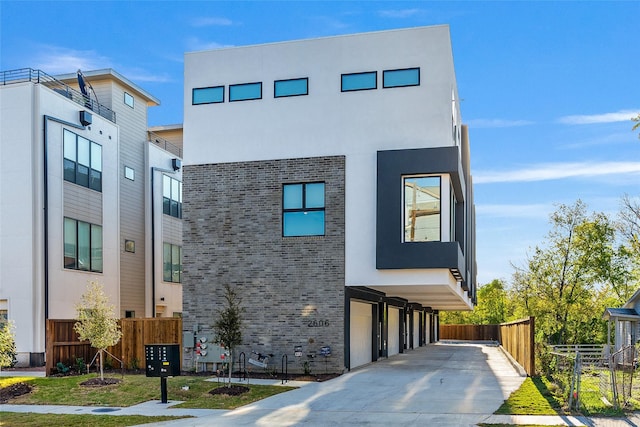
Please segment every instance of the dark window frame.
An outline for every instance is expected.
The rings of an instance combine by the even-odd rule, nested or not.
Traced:
[[[89,222],[79,220],[64,216],[63,221],[63,268],[69,270],[84,271],[98,273],[103,273],[104,267],[104,257],[103,250],[104,246],[103,241],[104,238],[102,225],[89,223]],[[79,224],[85,224],[89,226],[88,240],[89,256],[89,268],[87,269],[80,268],[79,263],[79,249],[80,245],[79,236]],[[74,261],[75,260],[73,267],[65,262],[66,250],[65,246],[67,242],[64,233],[64,223],[67,219],[75,223]],[[94,227],[100,227],[101,233],[102,234],[101,241],[102,245],[99,249],[101,254],[100,259],[101,269],[94,268],[94,258],[93,253],[94,247],[92,239]]]
[[[256,100],[261,100],[263,97],[263,87],[262,82],[251,82],[247,83],[244,83],[229,85],[229,102],[238,102]],[[236,99],[232,99],[232,93],[231,95],[232,88],[244,86],[250,86],[253,85],[259,85],[260,89],[260,96],[258,97],[248,98]]]
[[[182,252],[182,245],[173,244],[168,242],[163,242],[163,282],[172,283],[182,283],[182,273],[183,269]],[[178,248],[178,258],[179,256],[178,264],[175,263],[173,257],[174,252],[174,248]],[[169,247],[170,253],[170,258],[171,259],[167,260],[165,251],[167,247]],[[169,261],[170,267],[168,271],[166,267],[167,265],[167,261]],[[174,264],[179,266],[177,270],[174,269]],[[177,275],[177,280],[174,280],[174,275],[178,274]],[[170,276],[170,280],[166,278]],[[169,275],[167,276],[167,270]]]
[[[95,142],[89,139],[79,135],[67,129],[63,129],[63,180],[101,193],[103,188],[102,183],[102,177],[103,173],[91,167],[93,154],[92,145],[99,146],[101,155],[100,164],[102,167],[102,145]],[[78,162],[78,138],[82,138],[89,141],[89,166],[83,165]],[[76,159],[72,160],[64,156],[64,146],[65,140],[64,135],[65,131],[75,136],[75,155]],[[68,169],[66,164],[73,165],[73,180],[68,179],[66,172]],[[86,169],[86,174],[81,173],[80,171]],[[86,184],[83,177],[86,175]],[[93,184],[97,182],[97,186]],[[98,178],[96,182],[95,178]]]
[[[283,98],[301,96],[307,96],[309,93],[309,80],[308,76],[303,78],[296,78],[279,80],[275,80],[274,83],[274,98]],[[306,89],[304,93],[300,93],[287,95],[277,95],[277,84],[283,82],[302,81],[303,79],[306,83],[305,85],[305,89]]]
[[[341,92],[353,92],[371,90],[376,90],[378,81],[378,71],[367,71],[365,72],[349,73],[345,73],[341,74]],[[367,74],[371,74],[375,75],[375,87],[370,87],[355,89],[344,89],[344,78],[346,77],[360,75],[364,75]]]
[[[420,67],[408,67],[410,68],[393,69],[387,70],[383,70],[382,75],[382,88],[385,89],[403,87],[411,87],[420,86],[421,82],[421,72]],[[409,71],[412,70],[418,70],[418,82],[415,84],[409,84],[397,85],[387,86],[385,83],[385,73],[399,72],[402,71]]]
[[[282,186],[282,237],[287,238],[318,236],[326,236],[326,181],[313,181],[311,182],[300,182],[284,183]],[[304,213],[306,212],[321,212],[325,213],[323,228],[323,233],[321,234],[286,235],[285,234],[285,213]],[[307,186],[312,184],[323,184],[324,202],[322,207],[306,208],[306,196]],[[284,208],[285,186],[302,185],[302,208]]]
[[[219,86],[200,87],[196,88],[192,88],[192,105],[204,105],[211,104],[224,103],[225,101],[225,85],[217,85]],[[218,89],[221,88],[222,90],[222,98],[220,101],[202,102],[197,102],[199,103],[194,102],[194,98],[195,92],[198,90],[213,89]]]
[[[174,200],[172,195],[173,181],[177,182],[178,188],[178,195],[181,196],[182,190],[182,182],[170,176],[163,174],[163,214],[171,216],[178,219],[182,219],[182,200]],[[168,198],[164,193],[164,185],[165,177],[170,180],[170,195]]]

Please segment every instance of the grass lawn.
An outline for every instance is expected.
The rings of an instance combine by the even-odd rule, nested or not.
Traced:
[[[66,405],[95,406],[130,406],[147,401],[160,399],[160,378],[149,378],[143,375],[111,375],[111,377],[123,380],[118,384],[101,387],[84,387],[79,384],[90,378],[95,378],[94,374],[78,376],[37,378],[28,378],[12,377],[0,378],[0,389],[16,382],[26,382],[35,388],[30,394],[21,396],[11,400],[11,404],[43,404]],[[233,409],[273,395],[293,389],[292,387],[276,386],[250,385],[250,391],[239,396],[212,395],[207,392],[219,386],[216,382],[205,381],[204,377],[181,376],[167,379],[169,400],[184,400],[185,402],[175,407],[190,408],[223,409]],[[182,387],[189,387],[184,391]]]
[[[514,392],[510,396],[494,414],[533,415],[554,415],[563,414],[562,409],[562,403],[554,396],[550,390],[551,386],[547,379],[540,377],[528,377],[523,383],[519,389]]]
[[[159,416],[155,417],[137,416],[120,416],[98,415],[71,415],[49,414],[0,412],[0,426],[42,427],[40,426],[55,427],[82,426],[93,427],[115,427],[128,426],[165,421],[185,417],[177,417]]]

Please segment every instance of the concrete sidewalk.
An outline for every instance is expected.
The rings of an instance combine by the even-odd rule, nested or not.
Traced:
[[[492,415],[509,395],[519,387],[526,377],[520,376],[497,346],[477,344],[449,344],[439,343],[414,350],[354,370],[330,381],[320,383],[306,382],[285,384],[302,388],[273,396],[231,411],[175,408],[176,402],[165,404],[154,401],[125,408],[74,407],[56,406],[0,405],[0,411],[126,415],[188,415],[197,417],[153,424],[157,426],[260,426],[264,427],[358,425],[383,426],[474,426],[480,423],[494,424],[498,423],[605,427],[640,426],[640,418],[632,416],[627,419],[594,418],[559,416],[530,416]],[[275,382],[262,380],[250,380],[254,384]]]

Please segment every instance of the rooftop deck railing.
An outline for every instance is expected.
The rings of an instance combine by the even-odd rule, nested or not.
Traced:
[[[155,132],[148,131],[148,136],[149,142],[154,144],[160,148],[182,159],[183,156],[182,149],[165,139],[154,133]]]
[[[82,106],[115,123],[116,121],[116,116],[115,112],[87,96],[83,95],[80,91],[72,88],[66,84],[39,70],[28,68],[19,69],[0,72],[0,84],[5,85],[18,83],[31,82],[37,84],[41,84],[62,95]]]

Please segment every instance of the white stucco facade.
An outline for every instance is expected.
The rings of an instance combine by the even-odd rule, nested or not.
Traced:
[[[473,306],[472,299],[448,269],[406,269],[384,270],[376,268],[376,155],[377,151],[459,146],[461,125],[456,81],[448,25],[417,28],[188,53],[185,57],[184,127],[185,165],[341,155],[346,157],[345,196],[345,285],[368,287],[423,303],[438,301],[442,309],[468,309]],[[418,86],[383,88],[383,71],[408,68],[420,68],[420,82]],[[341,92],[341,74],[377,72],[377,89],[350,92]],[[308,95],[280,98],[274,98],[274,81],[308,77]],[[262,82],[262,99],[237,102],[228,102],[229,85]],[[225,102],[192,106],[192,89],[224,86]],[[443,202],[441,218],[442,240],[450,240],[449,205]],[[442,200],[449,200],[448,175],[443,175]]]

